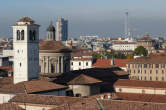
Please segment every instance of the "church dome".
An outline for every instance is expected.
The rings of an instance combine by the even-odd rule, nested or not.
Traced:
[[[52,24],[52,22],[47,29],[47,31],[55,31],[55,28]]]

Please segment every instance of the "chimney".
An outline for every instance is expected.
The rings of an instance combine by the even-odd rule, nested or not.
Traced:
[[[112,56],[111,63],[111,65],[114,65],[114,56]]]

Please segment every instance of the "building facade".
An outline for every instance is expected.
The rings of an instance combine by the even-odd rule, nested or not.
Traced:
[[[113,50],[118,51],[134,51],[137,46],[137,43],[135,42],[115,42],[114,44],[113,42],[112,48]]]
[[[71,70],[76,70],[85,69],[92,68],[92,59],[93,61],[92,57],[92,53],[90,52],[82,53],[84,52],[75,52],[77,53],[72,53],[71,56]]]
[[[142,57],[131,60],[127,62],[126,63],[127,69],[130,75],[130,79],[144,80],[155,81],[166,81],[166,69],[165,71],[166,65],[166,56],[153,56],[151,57]]]
[[[66,20],[63,18],[59,19],[56,21],[56,41],[66,41],[68,38],[68,20]]]
[[[13,25],[13,37],[14,55],[14,83],[22,82],[23,81],[27,81],[38,78],[39,66],[38,67],[39,59],[38,49],[39,35],[39,25],[33,23],[35,21],[28,17],[23,17],[16,23],[18,24]]]
[[[148,53],[153,53],[153,51],[155,51],[156,46],[155,48],[156,44],[155,40],[150,37],[149,34],[145,34],[144,36],[139,39],[138,38],[137,45],[138,46],[142,46],[147,49]]]

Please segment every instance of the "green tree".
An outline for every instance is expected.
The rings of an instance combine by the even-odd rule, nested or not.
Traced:
[[[99,53],[95,53],[92,55],[94,59],[98,59],[102,57],[101,56]]]
[[[140,55],[147,56],[148,52],[149,51],[145,50],[147,49],[142,46],[138,46],[134,51],[134,55],[138,55],[142,56]]]

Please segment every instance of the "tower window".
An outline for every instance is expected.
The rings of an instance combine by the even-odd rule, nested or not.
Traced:
[[[20,32],[21,31],[17,30],[17,40],[20,40]]]
[[[29,34],[29,39],[31,42],[32,38],[32,31],[30,29]]]
[[[34,29],[33,34],[32,40],[36,40],[36,31]]]
[[[20,62],[20,68],[22,64]]]
[[[24,40],[24,30],[22,30],[21,33],[21,40]]]

